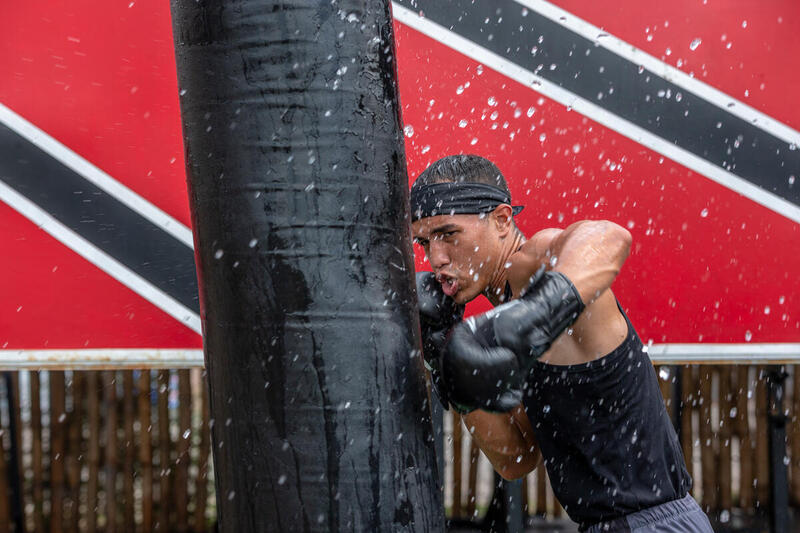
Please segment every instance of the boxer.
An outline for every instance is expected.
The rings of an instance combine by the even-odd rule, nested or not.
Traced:
[[[610,288],[630,251],[631,235],[627,230],[609,221],[581,221],[563,229],[544,229],[527,240],[512,219],[523,207],[513,205],[505,178],[493,163],[476,155],[459,155],[442,158],[419,175],[411,189],[412,230],[415,241],[423,247],[433,272],[416,274],[424,357],[436,392],[443,404],[463,414],[464,423],[496,470],[507,480],[522,477],[543,463],[559,502],[582,531],[712,532],[707,518],[690,494],[691,482],[677,437],[664,405],[655,371],[634,328]],[[491,311],[462,321],[464,304],[482,295],[495,306]]]

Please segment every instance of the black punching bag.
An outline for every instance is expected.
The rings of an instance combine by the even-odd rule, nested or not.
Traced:
[[[390,8],[388,0],[335,1],[327,0],[172,0],[172,9],[189,190],[201,298],[205,354],[211,397],[213,447],[220,529],[224,532],[444,531],[444,522],[419,345],[407,200],[407,186]]]

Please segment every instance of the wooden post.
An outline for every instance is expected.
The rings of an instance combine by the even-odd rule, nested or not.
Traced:
[[[718,508],[718,504],[715,469],[717,464],[716,451],[716,436],[712,426],[712,405],[713,401],[712,394],[713,367],[705,365],[700,368],[700,421],[699,428],[701,459],[702,487],[702,499],[703,507],[706,512],[715,512]]]
[[[790,415],[789,438],[791,457],[790,477],[791,481],[791,501],[794,506],[800,505],[800,365],[792,365],[792,393]]]
[[[698,392],[696,380],[696,368],[693,366],[686,366],[683,370],[681,385],[681,429],[680,433],[682,449],[688,472],[694,477],[693,472],[694,468],[693,457],[694,444],[693,421],[694,408]]]
[[[468,484],[466,510],[467,517],[471,519],[475,519],[477,492],[477,484],[478,464],[480,456],[480,450],[474,438],[470,438],[470,447],[468,471]]]
[[[141,370],[138,382],[138,405],[140,429],[138,441],[139,445],[139,458],[141,466],[142,508],[142,531],[149,532],[153,530],[153,505],[152,440],[151,399],[151,374],[149,370]]]
[[[100,463],[100,417],[98,381],[98,372],[90,370],[87,374],[87,392],[88,400],[87,413],[89,420],[89,440],[88,455],[89,473],[87,485],[87,533],[93,533],[97,532],[97,520],[99,511],[98,504],[98,483]]]
[[[210,432],[209,428],[210,416],[208,404],[208,393],[204,371],[200,383],[200,389],[198,393],[198,398],[200,402],[200,410],[201,414],[199,430],[200,436],[198,459],[198,471],[195,488],[195,495],[194,530],[198,532],[202,532],[206,531],[206,509],[207,489],[209,481],[207,476],[208,472],[208,459],[211,452],[209,448],[210,438]]]
[[[80,528],[81,475],[83,456],[82,444],[83,440],[82,433],[84,414],[83,403],[85,395],[84,378],[84,373],[80,371],[72,371],[71,387],[72,409],[68,418],[69,422],[68,469],[68,476],[70,500],[69,532],[78,533]]]
[[[43,458],[42,435],[42,423],[40,377],[40,371],[30,371],[31,421],[32,441],[31,445],[32,475],[32,491],[34,508],[33,513],[35,531],[45,531],[45,525],[43,509]]]
[[[11,533],[11,529],[12,517],[10,501],[11,492],[9,488],[11,482],[7,464],[5,440],[10,440],[10,435],[6,435],[6,428],[0,425],[0,533]],[[4,386],[6,383],[10,383],[10,380],[4,379],[0,382],[0,386]],[[10,387],[5,394],[11,394]]]
[[[755,494],[758,507],[764,508],[768,505],[769,489],[769,457],[767,411],[767,392],[765,367],[759,366],[757,370],[757,379],[755,392],[756,408],[755,414],[756,418],[755,449],[754,455],[755,465],[755,477],[756,481]]]
[[[750,430],[749,403],[749,391],[756,387],[749,382],[750,366],[738,366],[737,371],[737,394],[736,398],[737,416],[737,423],[736,427],[740,445],[740,472],[739,507],[746,510],[752,510],[754,506],[754,500],[753,483],[754,479],[753,458],[753,444]]]
[[[176,444],[177,454],[175,465],[175,486],[176,530],[180,533],[186,533],[188,529],[188,484],[190,457],[189,453],[191,433],[191,394],[190,371],[186,369],[178,370],[179,412],[179,436]]]
[[[104,375],[104,396],[106,413],[105,428],[105,487],[106,521],[105,532],[110,533],[116,532],[117,527],[117,500],[118,496],[116,488],[118,447],[117,431],[118,423],[116,385],[116,371],[106,371]]]
[[[64,457],[66,437],[65,423],[66,419],[65,392],[65,380],[63,371],[50,371],[48,375],[50,391],[50,440],[51,444],[50,457],[51,500],[50,531],[54,533],[61,533],[63,529],[63,513],[65,490],[65,462]]]
[[[461,416],[453,410],[452,415],[452,430],[453,452],[453,505],[451,514],[453,518],[459,518],[463,517],[462,487],[463,463],[462,453],[463,447],[463,428]]]
[[[170,519],[171,515],[170,488],[170,480],[172,469],[172,464],[170,455],[171,445],[171,439],[169,431],[169,411],[168,407],[170,379],[170,372],[166,370],[158,371],[158,401],[157,408],[159,451],[159,498],[157,531],[164,532],[170,531],[171,526]]]
[[[134,429],[135,415],[133,391],[133,371],[127,370],[121,372],[123,380],[123,431],[124,437],[122,474],[124,503],[123,518],[123,524],[125,528],[133,528],[135,507],[134,478],[134,459],[136,452]]]
[[[734,370],[730,367],[723,366],[719,368],[719,432],[718,436],[719,448],[719,459],[717,469],[717,478],[716,483],[719,489],[719,509],[730,512],[732,505],[732,486],[731,478],[732,474],[731,451],[732,427],[734,419],[731,415],[731,410],[733,406],[731,390],[731,375]]]

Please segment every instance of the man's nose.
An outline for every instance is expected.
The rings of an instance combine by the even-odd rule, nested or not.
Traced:
[[[449,256],[447,253],[446,247],[442,243],[435,239],[432,239],[429,244],[428,257],[431,267],[436,271],[449,264]]]

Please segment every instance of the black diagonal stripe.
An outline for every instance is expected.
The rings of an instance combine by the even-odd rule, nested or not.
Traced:
[[[188,308],[197,312],[199,308],[194,256],[192,249],[51,156],[43,150],[4,125],[0,123],[0,179],[79,235],[157,287]]]
[[[423,12],[425,17],[524,68],[674,144],[796,205],[800,205],[800,184],[792,184],[789,176],[800,174],[800,150],[721,108],[698,97],[583,37],[512,0],[449,0],[398,0],[399,4],[417,12]]]

